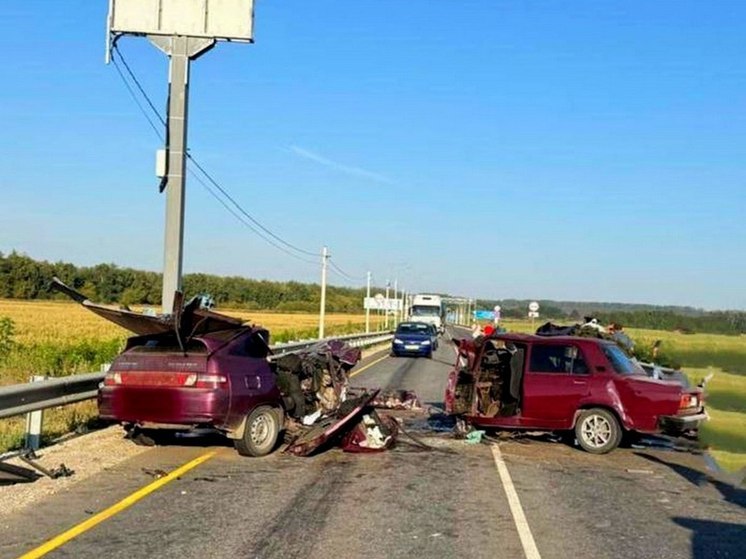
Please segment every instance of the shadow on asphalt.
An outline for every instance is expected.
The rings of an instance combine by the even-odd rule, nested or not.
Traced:
[[[746,525],[705,520],[683,517],[674,517],[673,521],[677,524],[692,531],[692,558],[697,559],[708,559],[718,557],[742,557],[746,540]]]
[[[711,479],[707,474],[686,466],[664,460],[656,456],[641,452],[635,452],[634,454],[647,460],[666,466],[694,485],[698,486],[702,486],[708,483],[717,489],[726,501],[737,505],[746,509],[746,489],[736,487]],[[746,544],[746,538],[741,542]]]

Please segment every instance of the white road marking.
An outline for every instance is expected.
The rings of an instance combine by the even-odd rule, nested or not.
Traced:
[[[509,505],[518,533],[524,552],[526,559],[541,559],[540,555],[532,534],[506,464],[503,458],[499,446],[493,443],[492,448],[493,458],[503,485]]]

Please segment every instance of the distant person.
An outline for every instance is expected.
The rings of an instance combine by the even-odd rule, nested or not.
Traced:
[[[482,335],[482,331],[478,323],[473,323],[472,328],[472,337],[475,338],[480,337],[478,336]]]

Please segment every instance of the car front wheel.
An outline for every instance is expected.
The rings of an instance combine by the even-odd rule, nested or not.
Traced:
[[[618,420],[613,413],[601,408],[592,408],[582,412],[576,421],[575,434],[579,445],[588,452],[596,454],[602,454],[607,453],[614,449],[620,444],[622,437],[622,430]]]
[[[266,406],[260,406],[252,411],[246,419],[246,423],[242,437],[234,440],[234,445],[239,454],[246,456],[258,457],[269,454],[273,449],[277,441],[280,430],[279,414],[272,407]]]

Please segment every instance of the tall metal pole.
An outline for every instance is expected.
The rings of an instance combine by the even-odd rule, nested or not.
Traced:
[[[388,330],[389,324],[389,296],[390,282],[387,278],[386,282],[385,307],[384,311],[385,313],[385,329]]]
[[[365,317],[366,330],[365,328],[366,333],[370,333],[370,309],[369,304],[366,304],[370,301],[371,279],[371,274],[369,270],[367,273],[367,281],[366,298],[365,313],[366,319]]]
[[[151,42],[169,56],[169,89],[166,146],[167,151],[166,202],[163,281],[162,290],[162,309],[164,313],[172,313],[175,292],[182,290],[183,240],[184,220],[186,159],[187,147],[187,127],[190,60],[194,59],[211,48],[216,40],[183,36],[164,37],[160,36],[149,36]]]
[[[326,294],[327,272],[327,267],[329,255],[327,246],[324,246],[322,250],[322,260],[321,283],[321,295],[319,321],[319,338],[324,339],[325,312]]]
[[[394,287],[393,300],[397,302],[397,307],[398,305],[397,293],[398,287],[398,277],[394,282]],[[398,307],[393,314],[394,328],[398,323]]]

